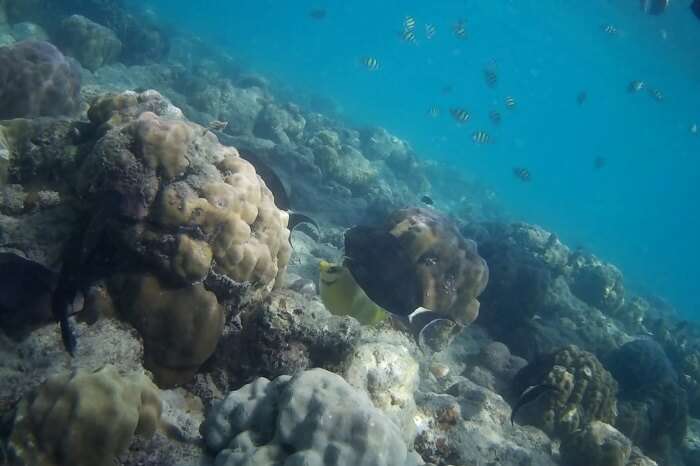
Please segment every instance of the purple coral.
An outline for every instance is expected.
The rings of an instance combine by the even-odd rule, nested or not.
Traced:
[[[0,119],[61,115],[74,113],[78,109],[80,86],[80,74],[75,65],[71,62],[51,43],[40,41],[23,41],[8,47],[0,47]]]

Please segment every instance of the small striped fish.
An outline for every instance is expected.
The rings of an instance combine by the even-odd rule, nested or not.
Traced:
[[[489,113],[489,118],[493,124],[498,125],[501,123],[502,119],[501,113],[495,110],[494,110]]]
[[[466,26],[464,20],[460,20],[454,25],[453,29],[454,35],[459,39],[466,39],[467,35]]]
[[[507,109],[512,110],[516,108],[517,104],[516,100],[511,96],[507,96],[504,101]]]
[[[406,16],[404,20],[403,25],[404,31],[411,31],[415,30],[416,25],[416,21],[414,17],[412,16]]]
[[[367,69],[371,71],[375,71],[379,70],[380,66],[380,65],[377,59],[369,56],[367,57],[362,58],[361,62]]]
[[[451,108],[450,113],[455,120],[459,123],[465,123],[470,119],[470,115],[469,112],[462,108]]]
[[[436,118],[440,115],[440,111],[439,107],[435,106],[433,106],[428,109],[427,115],[432,118]]]
[[[486,67],[483,71],[484,79],[486,83],[489,87],[494,88],[497,84],[498,80],[498,76],[494,68],[492,67]]]
[[[638,92],[644,89],[645,85],[644,81],[638,80],[634,80],[629,83],[628,88],[628,92],[633,93]]]
[[[431,24],[427,23],[429,24],[425,24],[425,35],[426,39],[430,40],[436,36],[437,30],[435,25]]]
[[[526,168],[518,167],[514,167],[513,170],[514,175],[519,179],[524,182],[529,182],[531,179],[531,175],[528,169]]]
[[[472,139],[474,143],[481,145],[490,143],[491,141],[490,135],[487,132],[480,130],[479,131],[475,131],[472,135]]]
[[[664,100],[664,94],[658,89],[656,89],[648,88],[648,91],[649,95],[657,101],[660,102]]]

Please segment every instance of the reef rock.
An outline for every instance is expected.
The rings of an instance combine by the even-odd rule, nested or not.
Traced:
[[[672,464],[671,459],[673,455],[672,448],[681,446],[685,437],[688,423],[688,406],[686,393],[679,385],[676,373],[661,346],[651,339],[639,339],[627,343],[608,356],[606,365],[618,381],[620,388],[618,404],[619,414],[615,425],[648,455],[663,464]]]
[[[352,385],[368,393],[374,405],[390,418],[400,429],[404,439],[408,445],[412,445],[416,430],[414,419],[416,412],[414,393],[418,386],[418,364],[409,352],[407,347],[399,344],[393,345],[386,342],[373,342],[359,345],[354,350],[351,356],[346,363],[347,367],[343,377]]]
[[[253,132],[258,137],[271,140],[279,144],[290,144],[292,140],[298,140],[302,135],[306,123],[304,118],[301,113],[299,108],[291,104],[284,107],[272,103],[265,106],[258,116]]]
[[[280,376],[272,382],[262,377],[228,395],[223,401],[216,403],[200,429],[209,451],[216,456],[216,463],[230,465],[268,465],[285,464],[289,465],[384,466],[406,466],[424,464],[419,456],[407,449],[398,427],[376,408],[365,394],[355,389],[339,376],[321,369],[314,369],[292,376]]]
[[[446,393],[418,392],[416,397],[419,413],[415,416],[418,432],[415,443],[416,449],[424,459],[440,466],[446,466],[452,464],[497,464],[501,466],[533,465],[544,466],[552,466],[556,464],[552,456],[554,446],[544,433],[536,429],[509,428],[509,419],[510,408],[503,398],[493,392],[459,376],[458,381],[449,388]]]
[[[35,41],[49,41],[49,36],[45,30],[40,26],[31,22],[21,22],[13,25],[11,31],[13,37],[16,42],[26,41],[30,40]]]
[[[254,301],[243,307],[240,316],[240,328],[226,333],[213,357],[211,366],[225,369],[225,373],[237,375],[238,381],[231,381],[231,385],[249,381],[259,376],[273,378],[282,375],[292,375],[312,367],[338,369],[351,353],[360,334],[360,324],[348,317],[338,317],[329,313],[318,300],[311,300],[300,293],[285,288],[273,291],[265,302]]]
[[[568,466],[626,466],[631,455],[632,445],[631,441],[613,427],[601,421],[593,421],[583,429],[568,436],[562,443],[560,450],[563,461]]]
[[[58,49],[48,42],[27,41],[0,48],[0,119],[20,118],[71,114],[78,110],[80,86],[80,74],[76,68]]]
[[[574,294],[585,302],[605,312],[613,313],[619,309],[624,302],[624,289],[622,273],[612,264],[606,263],[591,255],[582,255],[578,254],[573,261],[571,276],[571,289]]]
[[[122,43],[111,30],[81,15],[73,15],[64,19],[60,24],[59,44],[65,53],[77,59],[84,68],[94,71],[104,65],[114,62],[121,55]]]

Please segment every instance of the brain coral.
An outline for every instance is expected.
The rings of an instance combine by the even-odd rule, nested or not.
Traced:
[[[591,421],[598,420],[611,424],[615,421],[617,409],[616,405],[617,383],[593,354],[579,349],[573,344],[553,353],[542,356],[519,371],[513,382],[515,392],[519,394],[532,385],[547,384],[557,387],[521,410],[517,418],[523,423],[537,426],[549,434],[562,438],[585,426]]]
[[[266,295],[282,277],[290,255],[288,215],[275,206],[273,196],[250,163],[241,158],[235,148],[222,146],[213,133],[184,119],[181,112],[154,90],[141,93],[128,92],[98,99],[87,113],[99,138],[81,166],[77,188],[82,198],[94,204],[94,223],[106,216],[112,243],[119,251],[120,268],[138,272],[119,279],[115,269],[109,287],[121,314],[141,330],[148,359],[161,384],[166,372],[178,371],[185,378],[210,356],[221,334],[224,302],[244,288],[250,297]],[[174,383],[171,372],[166,379]]]
[[[422,289],[422,306],[450,317],[461,324],[468,324],[477,318],[479,309],[478,297],[486,287],[489,277],[489,270],[485,260],[478,254],[476,242],[463,237],[450,220],[433,210],[421,208],[411,208],[397,211],[388,217],[387,227],[391,234],[397,237],[415,264]]]
[[[5,119],[70,114],[76,111],[79,105],[80,75],[76,68],[58,49],[48,42],[36,41],[25,41],[6,47],[0,47],[0,119]]]
[[[158,390],[144,374],[137,373],[122,377],[112,365],[94,372],[80,371],[50,377],[37,391],[24,399],[19,406],[10,440],[10,451],[23,464],[38,466],[107,466],[114,464],[115,457],[125,451],[135,434],[150,437],[158,426],[161,414],[161,404]]]
[[[321,369],[313,369],[294,376],[281,376],[271,382],[264,378],[260,378],[236,391],[229,394],[227,398],[215,404],[200,429],[208,449],[217,456],[216,464],[231,466],[275,465],[338,466],[405,466],[423,464],[418,455],[407,450],[398,427],[377,410],[367,396],[353,388],[339,376]]]

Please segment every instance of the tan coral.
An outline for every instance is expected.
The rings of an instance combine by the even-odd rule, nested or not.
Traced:
[[[77,190],[88,201],[131,221],[111,223],[108,228],[118,241],[115,247],[126,248],[115,256],[125,257],[124,274],[136,273],[127,279],[117,276],[108,277],[109,289],[119,314],[137,327],[143,338],[149,365],[155,372],[159,383],[170,384],[184,382],[209,356],[220,339],[224,308],[240,299],[261,299],[282,281],[291,252],[287,213],[277,208],[272,194],[251,164],[242,158],[235,148],[223,146],[212,132],[185,119],[180,111],[155,91],[127,92],[97,98],[87,114],[100,137],[81,165]],[[210,278],[216,282],[214,291],[208,291],[203,285]]]
[[[112,365],[93,372],[79,370],[75,373],[65,373],[50,377],[36,392],[24,398],[19,405],[10,440],[10,449],[22,464],[34,466],[111,466],[116,456],[127,449],[134,435],[152,436],[159,425],[161,414],[161,404],[158,390],[144,374],[136,373],[122,377]]]
[[[213,352],[223,329],[223,311],[214,294],[198,284],[187,287],[169,288],[153,275],[128,276],[123,288],[132,291],[122,303],[122,311],[126,318],[138,329],[144,340],[145,360],[146,367],[153,372],[160,386],[172,386],[186,381]]]

